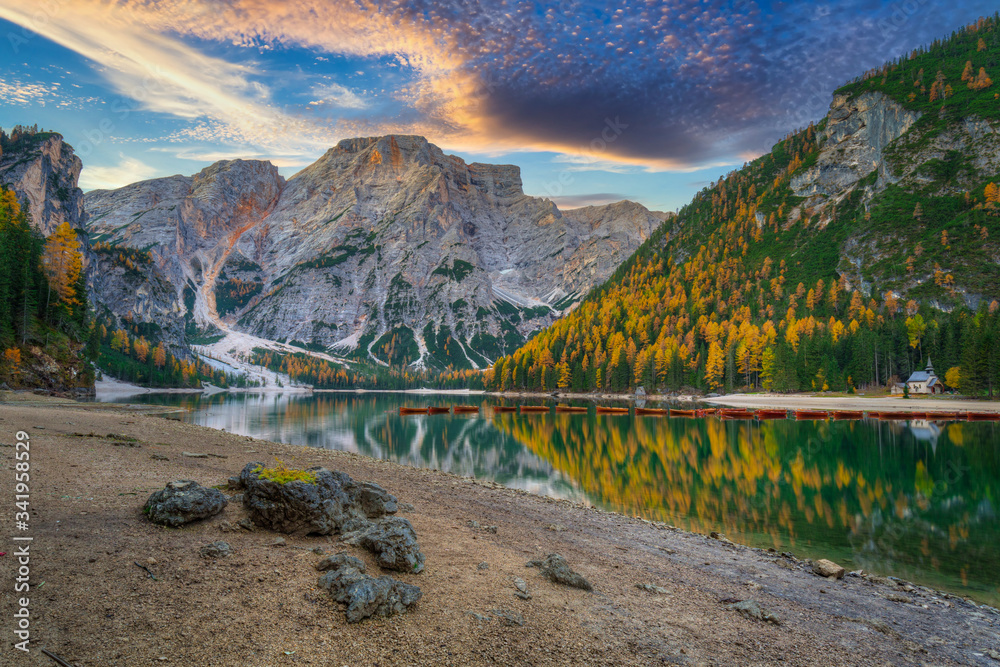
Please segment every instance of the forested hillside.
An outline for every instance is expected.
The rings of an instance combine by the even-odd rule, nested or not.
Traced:
[[[0,188],[0,350],[0,380],[11,387],[40,387],[58,390],[90,387],[93,383],[93,373],[88,359],[93,357],[94,347],[86,345],[90,330],[86,292],[81,270],[82,264],[81,245],[74,230],[63,222],[47,240],[30,226],[28,213],[11,190]]]
[[[784,138],[770,152],[704,190],[572,313],[542,332],[517,352],[499,360],[485,376],[487,386],[497,389],[625,390],[638,385],[660,389],[855,390],[903,378],[931,358],[950,386],[968,394],[992,394],[1000,378],[1000,179],[1000,88],[990,76],[1000,76],[1000,32],[994,16],[870,73],[837,91],[828,118]]]

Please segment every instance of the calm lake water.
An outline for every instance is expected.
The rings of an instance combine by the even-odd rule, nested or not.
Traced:
[[[185,407],[171,418],[269,440],[347,451],[488,480],[535,493],[577,500],[703,533],[716,530],[738,542],[792,552],[800,557],[829,558],[847,567],[896,576],[1000,606],[1000,424],[854,421],[740,421],[596,415],[592,406],[587,414],[495,414],[484,409],[479,415],[399,416],[398,407],[474,402],[485,407],[502,401],[491,398],[370,393],[307,395],[218,394],[213,396],[175,394],[128,397],[127,402]]]

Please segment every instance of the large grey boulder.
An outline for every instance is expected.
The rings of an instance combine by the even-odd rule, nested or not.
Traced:
[[[373,616],[389,616],[405,612],[423,596],[419,587],[404,583],[387,576],[375,578],[365,574],[365,564],[358,559],[341,553],[324,559],[315,567],[326,572],[319,577],[318,585],[329,592],[336,601],[347,605],[346,618],[348,622],[354,623]]]
[[[216,489],[203,487],[193,480],[177,480],[167,484],[165,488],[152,494],[145,503],[143,510],[150,520],[156,523],[169,526],[177,526],[216,515],[226,507],[228,500],[222,492]]]
[[[349,475],[321,467],[310,468],[306,471],[314,476],[314,482],[294,481],[282,483],[261,477],[260,472],[264,466],[257,461],[244,467],[238,478],[238,486],[244,489],[243,503],[255,524],[281,533],[314,534],[330,534],[355,530],[365,527],[371,519],[379,519],[398,510],[397,499],[375,483],[353,481]]]
[[[369,524],[351,533],[345,535],[342,539],[349,544],[362,547],[375,554],[378,563],[382,568],[404,572],[420,573],[424,568],[425,558],[419,547],[413,527],[409,520],[399,517],[390,517]]]

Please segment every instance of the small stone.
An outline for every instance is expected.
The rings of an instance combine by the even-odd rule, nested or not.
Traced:
[[[484,571],[489,569],[489,564],[486,562],[482,562],[478,564],[477,569],[481,571]]]
[[[88,563],[92,563],[96,562],[97,559],[93,557],[89,557],[91,558],[88,558]]]
[[[255,530],[255,527],[253,523],[248,517],[244,517],[237,522],[238,527],[251,532]]]
[[[515,611],[503,609],[494,609],[490,611],[505,625],[510,626],[515,626],[519,627],[524,625],[524,620],[523,615]]]
[[[813,565],[813,572],[819,576],[828,577],[833,577],[840,580],[845,574],[845,568],[829,560],[821,559],[814,562]]]
[[[660,551],[661,551],[668,555],[673,555],[677,553],[675,549],[664,547],[658,547]]]
[[[202,453],[182,452],[183,457],[193,458],[206,459],[208,458],[208,454]]]
[[[542,574],[553,582],[589,591],[593,590],[591,584],[583,577],[571,569],[563,557],[558,554],[550,554],[543,560],[529,561],[526,565],[530,567],[539,567]]]
[[[527,593],[527,587],[525,581],[519,577],[514,577],[513,582],[514,585],[517,590],[523,593]]]
[[[490,525],[483,528],[484,531],[487,532],[494,534],[497,534],[499,528],[495,525]]]
[[[226,541],[217,541],[201,547],[199,552],[202,557],[208,559],[218,559],[226,557],[232,554],[233,551],[231,546]]]
[[[481,622],[488,620],[488,617],[481,614],[474,612],[470,611],[465,613],[471,617],[475,620]]]
[[[157,560],[156,559],[152,557],[148,557],[146,561],[147,565],[153,566],[158,564]]]
[[[567,530],[567,529],[564,525],[559,523],[551,524],[546,529],[555,532],[563,532]]]
[[[405,502],[399,502],[398,507],[399,511],[403,513],[408,513],[413,512],[415,508],[411,503]]]
[[[228,532],[232,532],[236,530],[234,526],[228,521],[222,521],[218,526],[219,530],[224,533]]]
[[[151,454],[150,459],[158,461],[169,461],[169,458],[167,456],[160,454]]]
[[[478,521],[473,520],[469,520],[466,524],[469,528],[475,529],[479,529],[480,525]]]
[[[287,545],[285,538],[281,537],[276,537],[273,541],[269,543],[269,546],[282,547]]]
[[[732,609],[744,616],[751,619],[765,621],[777,625],[781,625],[781,620],[777,615],[762,609],[755,600],[745,600],[734,604],[728,605],[727,608]]]
[[[886,599],[890,601],[902,603],[909,603],[911,599],[904,595],[896,593],[891,593],[886,595]]]
[[[641,590],[652,593],[660,594],[664,594],[668,593],[668,590],[662,587],[655,585],[647,583],[636,584],[636,587]]]
[[[519,598],[523,600],[531,600],[532,598],[531,594],[527,592],[515,591],[514,595]]]

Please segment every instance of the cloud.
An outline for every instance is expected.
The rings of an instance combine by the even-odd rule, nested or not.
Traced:
[[[285,155],[313,154],[343,137],[398,132],[422,134],[445,148],[485,154],[506,151],[552,151],[572,156],[597,156],[600,166],[637,165],[649,169],[689,170],[725,164],[762,152],[789,130],[822,117],[834,88],[856,75],[995,8],[992,0],[947,3],[846,0],[828,5],[722,0],[646,0],[617,4],[608,0],[569,3],[460,0],[173,0],[166,2],[63,0],[57,12],[40,20],[18,0],[0,0],[0,17],[28,27],[95,62],[116,91],[140,101],[145,109],[191,121],[168,139],[182,143],[209,141],[253,146]],[[315,118],[275,103],[269,90],[260,63],[236,64],[205,54],[192,43],[243,46],[249,55],[298,47],[314,51],[308,60],[333,54],[368,59],[367,71],[402,77],[393,90],[400,111],[394,116]],[[335,85],[309,99],[335,109],[355,111],[367,108],[361,95]],[[609,122],[621,129],[609,135]]]
[[[47,101],[53,101],[59,92],[59,84],[26,83],[18,79],[8,79],[0,78],[0,97],[6,105],[26,106],[35,105],[44,106]]]
[[[636,198],[625,194],[615,193],[595,193],[586,195],[574,195],[554,196],[546,197],[552,201],[562,210],[567,210],[589,206],[599,206],[626,200],[633,200]]]
[[[118,164],[101,166],[85,164],[79,179],[79,186],[86,191],[97,189],[115,189],[135,182],[152,178],[158,175],[156,169],[138,160],[119,153],[119,160]]]
[[[330,106],[343,109],[364,109],[368,107],[368,103],[354,92],[346,87],[336,83],[329,83],[320,85],[314,87],[311,92],[317,99],[309,103],[310,106]]]

